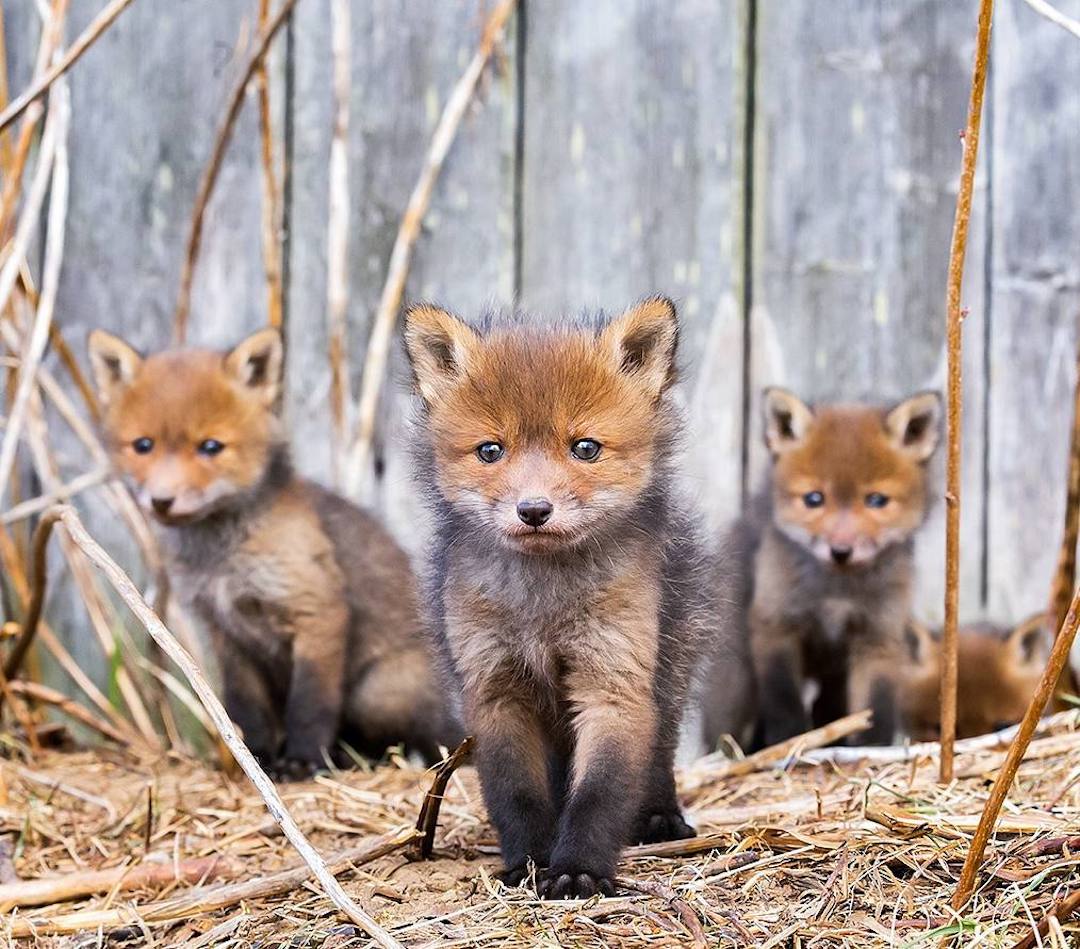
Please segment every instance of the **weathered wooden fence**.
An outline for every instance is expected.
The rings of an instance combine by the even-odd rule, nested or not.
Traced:
[[[664,291],[679,300],[684,323],[685,397],[690,424],[688,473],[714,525],[733,514],[764,468],[755,403],[761,385],[781,382],[806,395],[894,396],[944,382],[944,286],[977,6],[974,0],[525,0],[449,154],[409,277],[407,297],[435,298],[460,311],[517,299],[528,308],[617,307],[645,293]],[[1038,16],[1021,0],[999,0],[994,32],[991,79],[967,277],[962,613],[1015,619],[1045,603],[1061,517],[1080,297],[1080,40]],[[227,93],[255,24],[256,0],[139,0],[71,72],[73,103],[71,206],[58,321],[74,343],[99,324],[149,349],[168,343],[192,203]],[[351,7],[352,85],[349,151],[349,353],[358,370],[399,220],[445,97],[474,49],[491,0],[356,0]],[[277,156],[284,175],[288,408],[300,469],[318,478],[330,475],[326,314],[327,175],[332,111],[329,0],[301,0],[270,61]],[[222,346],[265,323],[267,303],[260,245],[260,159],[254,102],[247,102],[211,205],[194,292],[191,341]],[[423,515],[410,484],[400,352],[383,401],[374,456],[375,502],[402,539],[415,548]],[[29,77],[38,28],[33,0],[2,0],[13,91]],[[930,621],[941,616],[943,536],[940,516],[921,539],[921,610]],[[74,30],[90,20],[101,0],[72,0]],[[1080,17],[1080,0],[1056,0],[1061,10]],[[86,461],[73,453],[63,458],[72,476]]]

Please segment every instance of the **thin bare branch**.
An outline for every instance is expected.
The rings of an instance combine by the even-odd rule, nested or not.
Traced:
[[[256,66],[255,79],[258,101],[262,167],[262,206],[263,254],[268,296],[268,324],[281,330],[283,321],[283,293],[281,260],[279,195],[275,168],[269,76],[264,56]],[[269,0],[259,0],[259,29],[264,32],[269,21]]]
[[[947,398],[946,511],[946,533],[945,620],[942,640],[940,681],[941,737],[940,781],[945,784],[952,780],[956,726],[959,581],[962,409],[962,326],[961,293],[979,140],[994,0],[981,0],[973,76],[965,131],[963,135],[962,164],[950,251],[947,287],[946,327],[948,374]]]
[[[391,254],[387,277],[374,318],[363,367],[360,396],[356,409],[355,429],[348,462],[345,489],[351,496],[358,496],[364,487],[371,450],[379,398],[386,370],[394,329],[404,292],[412,254],[440,172],[478,82],[516,4],[516,0],[501,0],[487,19],[477,51],[450,94],[436,128],[417,183],[409,199]]]
[[[1052,6],[1045,0],[1024,0],[1032,9],[1047,19],[1066,30],[1080,39],[1080,22],[1062,13]]]

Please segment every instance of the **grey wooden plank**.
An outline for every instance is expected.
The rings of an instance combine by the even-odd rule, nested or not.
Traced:
[[[888,399],[944,381],[944,298],[948,253],[961,155],[957,133],[965,124],[975,23],[970,5],[944,2],[869,5],[852,0],[830,4],[828,17],[813,0],[762,0],[758,19],[754,201],[754,419],[757,423],[757,393],[764,384],[783,383],[808,398]],[[965,329],[965,420],[962,525],[962,610],[969,615],[979,610],[982,518],[982,311],[985,175],[979,176],[963,299],[972,312]],[[943,611],[943,518],[940,510],[919,539],[919,613],[937,620]],[[752,439],[752,485],[765,467],[764,454],[757,431]]]
[[[1080,161],[1080,42],[1022,4],[1000,4],[994,27],[991,75],[994,113],[992,318],[989,541],[988,571],[991,609],[1012,621],[1045,606],[1061,531],[1080,301]],[[1080,3],[1058,3],[1063,12],[1080,16]]]
[[[741,254],[739,153],[742,119],[744,23],[736,1],[679,0],[673,3],[553,0],[528,7],[524,92],[525,96],[521,298],[525,306],[554,311],[599,306],[614,311],[641,296],[661,291],[675,297],[682,314],[683,393],[689,414],[687,474],[715,525],[737,511],[739,488],[742,384],[740,288]]]
[[[355,393],[370,327],[399,223],[447,96],[476,49],[488,4],[475,0],[431,4],[418,0],[382,0],[352,7],[352,87],[349,154],[350,201],[349,250],[350,271],[349,352]],[[516,98],[513,22],[496,73],[486,72],[479,97],[464,119],[440,177],[409,276],[406,299],[433,298],[456,310],[472,311],[493,299],[509,302],[513,289],[513,177]],[[296,23],[290,311],[288,337],[289,408],[302,470],[323,480],[330,480],[330,428],[326,317],[327,170],[331,128],[329,4],[322,0],[301,5]],[[409,547],[416,549],[423,513],[412,480],[405,416],[409,402],[405,365],[398,345],[384,389],[373,455],[378,476],[373,505]]]

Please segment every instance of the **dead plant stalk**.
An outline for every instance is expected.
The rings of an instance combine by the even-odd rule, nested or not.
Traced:
[[[943,784],[952,781],[956,724],[957,680],[957,634],[959,586],[962,405],[962,325],[961,294],[988,60],[993,0],[981,0],[973,75],[966,125],[963,135],[961,175],[951,242],[947,286],[947,354],[948,358],[946,488],[946,568],[945,617],[941,655],[941,740],[940,779]]]

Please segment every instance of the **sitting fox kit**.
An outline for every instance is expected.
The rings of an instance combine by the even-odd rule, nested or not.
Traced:
[[[167,351],[145,358],[119,339],[97,329],[90,337],[91,360],[104,411],[104,425],[115,464],[131,483],[140,504],[160,523],[171,579],[182,601],[207,628],[221,662],[225,707],[260,760],[300,774],[323,762],[344,725],[344,737],[371,754],[401,741],[434,758],[438,741],[453,739],[437,697],[407,556],[371,517],[339,497],[293,474],[277,407],[283,347],[276,329],[258,332],[227,354],[201,350]]]
[[[773,388],[764,393],[765,439],[772,458],[771,481],[746,525],[755,541],[747,546],[752,579],[749,612],[751,646],[758,686],[760,739],[771,745],[849,712],[871,707],[874,724],[865,739],[872,743],[891,743],[898,726],[896,695],[898,674],[904,664],[904,634],[913,594],[913,535],[926,518],[931,499],[928,464],[939,440],[941,405],[937,393],[920,393],[886,410],[861,404],[809,406],[788,391]],[[809,714],[804,704],[804,685],[814,682],[819,692]]]
[[[692,661],[710,629],[704,573],[709,567],[688,517],[674,504],[669,491],[677,423],[669,392],[674,376],[677,324],[672,302],[656,297],[612,320],[599,317],[546,326],[493,315],[472,326],[434,305],[415,305],[407,315],[405,337],[422,403],[419,463],[438,517],[431,572],[435,632],[452,688],[460,695],[466,728],[477,737],[477,761],[485,801],[499,834],[507,882],[524,880],[530,860],[539,868],[538,889],[548,899],[611,893],[616,861],[624,843],[690,837],[675,796],[673,756]]]
[[[958,672],[956,738],[967,738],[985,734],[1014,725],[1022,719],[1039,683],[1053,644],[1053,638],[1046,615],[1039,614],[1030,618],[1011,630],[984,623],[962,627],[958,632]],[[911,661],[906,672],[901,707],[906,731],[915,741],[937,741],[940,737],[940,636],[912,621],[907,627],[906,642]]]

